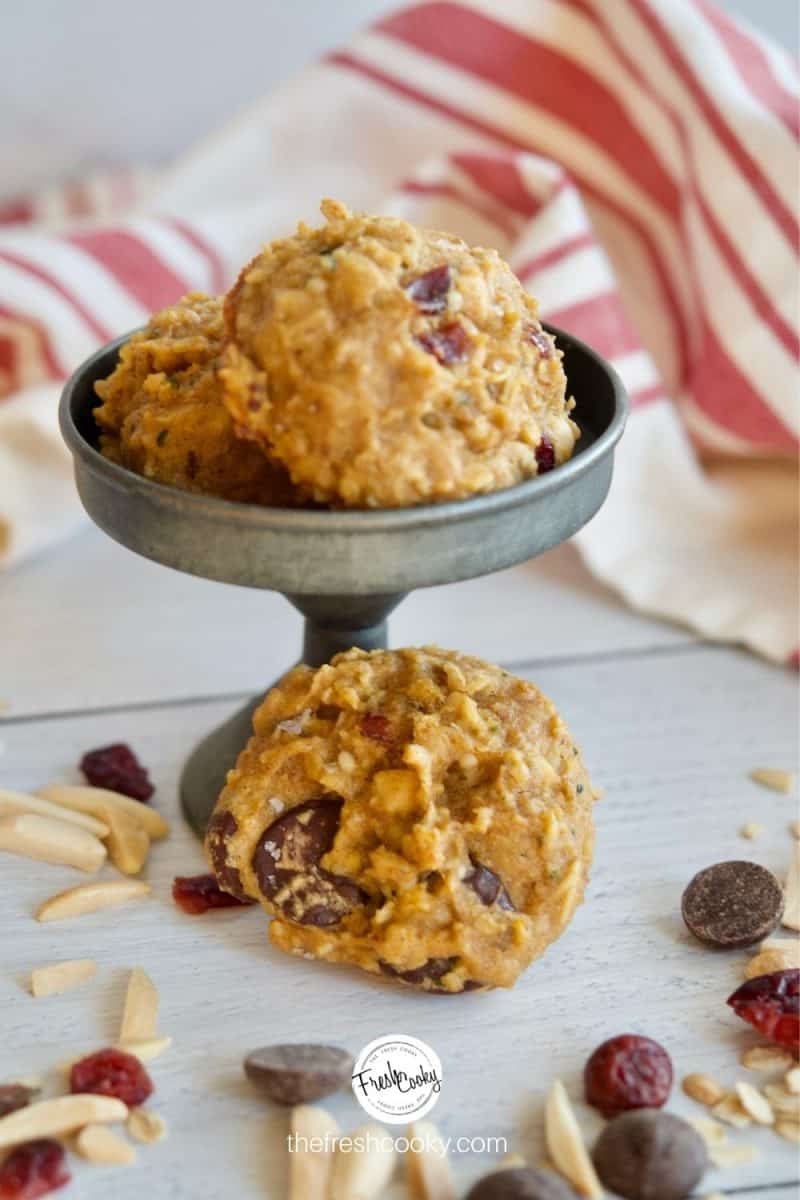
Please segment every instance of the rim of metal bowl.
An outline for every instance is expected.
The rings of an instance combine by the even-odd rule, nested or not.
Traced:
[[[592,442],[554,470],[505,489],[458,500],[400,508],[352,509],[291,509],[248,504],[178,489],[141,476],[105,458],[78,429],[72,409],[76,389],[103,358],[120,349],[137,330],[131,331],[99,348],[77,368],[64,386],[59,408],[60,429],[66,444],[83,465],[120,490],[142,492],[160,505],[193,512],[202,519],[217,519],[266,530],[289,529],[296,531],[381,532],[442,524],[521,506],[533,498],[542,499],[565,488],[602,458],[618,443],[625,426],[629,408],[625,387],[614,368],[590,346],[573,335],[545,322],[544,326],[564,348],[568,346],[592,360],[611,383],[615,409],[608,425]]]

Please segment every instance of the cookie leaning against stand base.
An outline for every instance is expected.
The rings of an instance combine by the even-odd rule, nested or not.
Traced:
[[[230,775],[208,827],[206,846],[221,888],[257,900],[274,918],[269,931],[272,942],[286,952],[356,965],[428,991],[453,993],[514,984],[521,972],[565,929],[584,893],[593,847],[593,791],[578,749],[554,707],[534,686],[476,658],[435,648],[344,652],[316,671],[302,665],[294,669],[267,696],[254,717],[254,734]]]

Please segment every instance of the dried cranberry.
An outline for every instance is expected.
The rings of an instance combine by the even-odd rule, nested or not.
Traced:
[[[107,1048],[88,1056],[73,1065],[70,1076],[70,1088],[72,1093],[90,1093],[117,1098],[130,1107],[141,1105],[153,1092],[153,1084],[141,1061],[135,1056],[114,1048]]]
[[[632,1035],[621,1035],[605,1042],[596,1049],[587,1062],[584,1073],[586,1100],[606,1117],[612,1117],[622,1112],[633,1109],[662,1107],[670,1095],[673,1079],[673,1069],[669,1055],[659,1044],[649,1038]]]
[[[451,274],[449,265],[443,264],[432,269],[411,281],[406,288],[406,293],[420,312],[427,314],[434,314],[443,311],[447,305],[447,297],[451,284]]]
[[[0,1085],[0,1118],[28,1105],[33,1097],[38,1094],[38,1089],[19,1084]]]
[[[539,352],[542,358],[548,358],[552,356],[553,348],[551,341],[543,330],[529,323],[525,329],[525,336],[527,340],[535,346]]]
[[[741,986],[728,998],[727,1003],[737,1015],[751,1024],[767,1039],[790,1051],[796,1057],[800,1057],[800,969],[789,969],[753,978]]]
[[[254,901],[248,898],[240,898],[222,890],[213,874],[202,874],[190,877],[176,877],[173,883],[172,893],[175,903],[185,912],[192,915],[199,915],[213,909],[251,905]]]
[[[452,322],[420,335],[417,339],[420,345],[429,353],[433,354],[442,365],[451,365],[464,360],[468,356],[470,345],[470,340],[463,326],[458,322]]]
[[[555,450],[552,442],[545,434],[535,449],[535,456],[537,463],[539,476],[553,469],[556,465],[555,458]]]
[[[386,717],[380,714],[365,714],[361,719],[359,726],[360,731],[364,736],[385,746],[393,745],[394,739],[390,722]]]
[[[81,761],[80,767],[88,783],[92,786],[108,789],[128,796],[145,803],[153,794],[154,788],[149,779],[147,770],[141,765],[132,749],[125,744],[117,743],[85,753]]]
[[[66,1166],[64,1149],[56,1140],[40,1139],[19,1145],[0,1166],[0,1200],[35,1200],[70,1183],[71,1176]]]

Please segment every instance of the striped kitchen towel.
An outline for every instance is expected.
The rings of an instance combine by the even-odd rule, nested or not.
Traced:
[[[614,363],[628,387],[634,407],[609,502],[575,541],[589,568],[641,610],[687,624],[708,638],[743,643],[775,661],[797,659],[796,503],[798,222],[796,204],[798,118],[796,70],[789,57],[703,0],[432,0],[399,10],[258,104],[163,172],[114,172],[0,206],[0,476],[0,561],[8,564],[59,539],[82,519],[54,422],[58,382],[92,349],[189,289],[222,290],[261,241],[290,231],[299,217],[313,221],[318,198],[332,194],[358,209],[390,211],[498,248],[541,302],[543,316],[590,342]]]

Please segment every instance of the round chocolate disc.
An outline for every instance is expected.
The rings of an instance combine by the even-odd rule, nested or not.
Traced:
[[[562,1179],[551,1171],[535,1168],[521,1167],[496,1171],[478,1181],[468,1193],[466,1200],[575,1200],[575,1193]]]
[[[669,1113],[643,1109],[622,1114],[611,1121],[602,1132],[593,1150],[594,1165],[604,1186],[627,1200],[684,1200],[699,1182],[708,1166],[708,1157],[703,1139],[687,1122]]]
[[[783,892],[776,878],[765,867],[746,861],[730,861],[716,864],[701,871],[691,880],[682,897],[682,916],[689,930],[701,941],[722,948],[746,947],[759,942],[771,934],[781,920],[784,904]]]
[[[351,1079],[354,1063],[353,1057],[345,1050],[333,1046],[314,1044],[285,1044],[260,1048],[249,1054],[244,1061],[244,1070],[249,1080],[276,1103],[291,1106],[316,1101],[344,1087]]]

